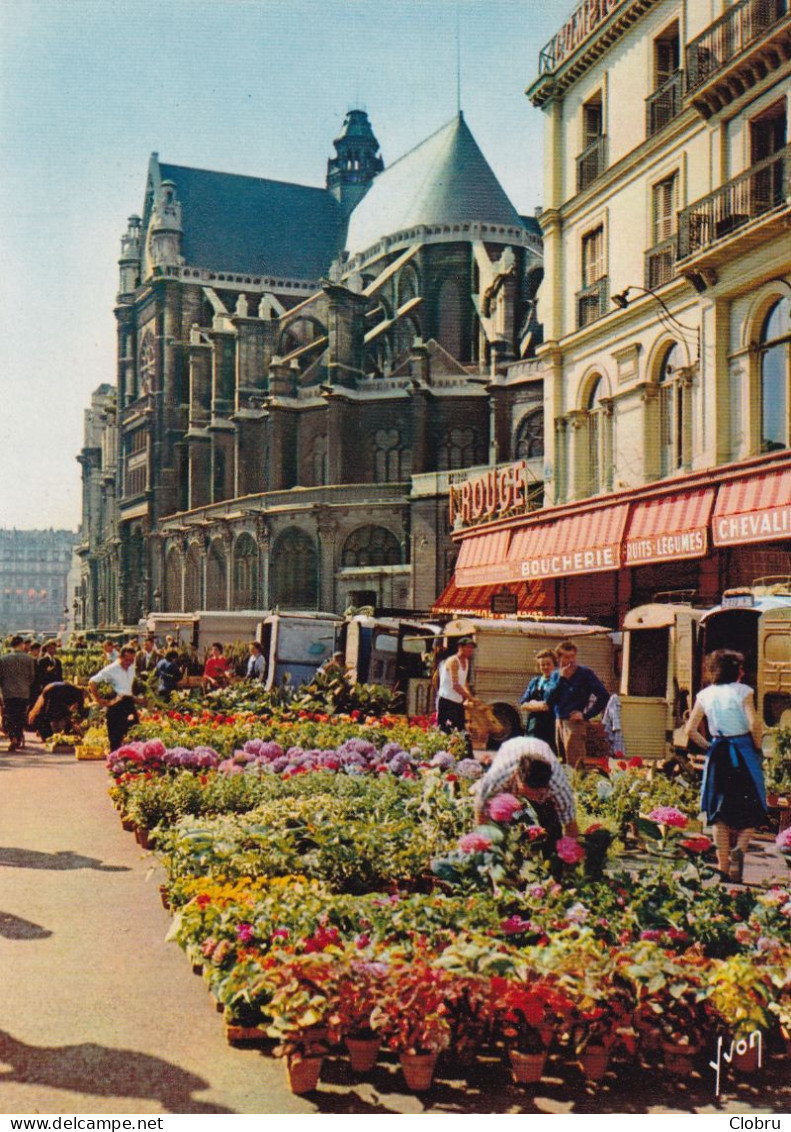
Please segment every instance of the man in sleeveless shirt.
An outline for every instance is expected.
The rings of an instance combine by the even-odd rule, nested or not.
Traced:
[[[437,707],[437,722],[440,729],[447,733],[456,730],[463,732],[466,726],[464,704],[473,698],[468,686],[468,678],[470,661],[476,646],[471,637],[462,637],[459,642],[456,653],[445,660],[441,665]]]

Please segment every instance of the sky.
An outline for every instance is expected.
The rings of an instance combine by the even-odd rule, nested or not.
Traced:
[[[571,0],[123,0],[0,0],[0,527],[79,529],[81,502],[80,468],[75,459],[83,443],[83,415],[92,391],[104,382],[115,383],[115,303],[121,235],[129,215],[142,212],[148,157],[155,150],[164,162],[321,186],[345,113],[353,107],[367,110],[387,166],[449,120],[457,109],[457,25],[461,107],[479,145],[518,211],[531,214],[541,202],[543,113],[531,107],[523,92],[537,74],[538,54],[575,5]]]

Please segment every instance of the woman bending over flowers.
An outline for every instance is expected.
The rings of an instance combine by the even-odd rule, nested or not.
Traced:
[[[507,794],[528,800],[547,833],[549,843],[554,844],[565,832],[570,838],[577,835],[574,795],[562,766],[546,742],[536,738],[516,737],[502,744],[489,769],[474,787],[474,806],[476,823],[480,822],[488,805],[490,815],[497,821],[498,795]]]
[[[744,672],[744,658],[742,653],[720,648],[706,657],[706,665],[712,682],[698,694],[686,728],[688,738],[707,750],[701,794],[701,806],[713,828],[719,868],[722,878],[741,882],[745,854],[755,828],[767,820],[765,789],[760,755],[755,746],[751,732],[755,722],[754,692],[751,688],[740,682]],[[712,737],[710,743],[697,729],[705,716]]]

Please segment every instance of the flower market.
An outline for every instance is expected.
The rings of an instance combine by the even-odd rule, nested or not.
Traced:
[[[95,707],[80,737],[54,736],[46,751],[34,741],[3,765],[3,783],[18,781],[20,822],[39,829],[42,848],[24,853],[28,877],[53,876],[50,899],[79,876],[78,907],[101,885],[112,927],[102,939],[71,926],[79,957],[46,993],[32,992],[23,965],[19,990],[44,1017],[65,994],[64,980],[89,996],[93,968],[106,969],[114,1000],[97,1010],[90,1032],[118,1035],[142,1022],[141,982],[155,989],[169,1013],[146,1019],[187,1062],[175,1112],[217,1112],[233,1096],[229,1111],[500,1112],[741,1111],[740,1104],[781,1112],[791,1096],[791,828],[762,832],[748,855],[744,884],[722,881],[699,812],[700,783],[691,772],[660,773],[638,755],[599,758],[569,774],[576,801],[577,831],[552,841],[529,801],[506,791],[493,794],[476,824],[472,792],[496,751],[469,750],[464,733],[443,733],[426,718],[393,713],[387,688],[343,683],[321,673],[288,694],[239,683],[207,693],[195,687],[145,707],[121,746],[111,752]],[[42,1053],[2,1035],[0,1059],[21,1066],[19,1079],[58,1092]],[[62,852],[60,791],[88,807],[78,855]],[[45,894],[27,897],[25,919],[7,918],[5,935],[46,940]],[[779,793],[791,787],[791,731],[780,729],[771,787]],[[164,1064],[148,1075],[151,1112],[166,1094]],[[119,1111],[118,1067],[107,1066],[107,1111]],[[198,1033],[212,1050],[204,1076],[196,1072]],[[220,1065],[226,1088],[199,1096]],[[119,1006],[134,991],[130,1020]]]

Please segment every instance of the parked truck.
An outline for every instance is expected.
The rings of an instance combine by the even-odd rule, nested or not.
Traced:
[[[430,713],[429,693],[430,660],[434,643],[442,633],[439,625],[427,622],[355,614],[345,625],[345,661],[347,677],[353,682],[380,684],[395,692],[394,709],[414,715]]]
[[[623,623],[623,651],[620,695],[622,727],[626,752],[650,761],[670,757],[674,750],[686,747],[684,724],[700,685],[701,623],[707,612],[706,608],[696,608],[689,602],[650,602],[627,612]]]
[[[319,612],[278,612],[267,615],[260,623],[254,636],[261,642],[267,666],[265,681],[267,690],[282,684],[287,672],[292,686],[309,682],[321,665],[340,649],[344,620],[341,615]]]

